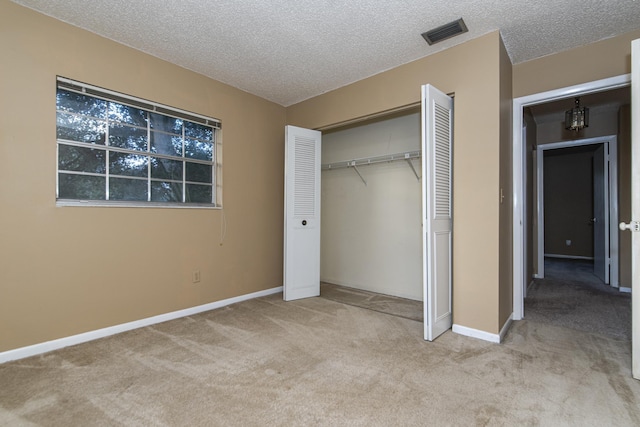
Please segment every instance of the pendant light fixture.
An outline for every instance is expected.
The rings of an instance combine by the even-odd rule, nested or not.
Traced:
[[[565,129],[574,131],[578,131],[589,126],[589,109],[586,107],[580,105],[580,98],[576,96],[575,101],[575,107],[565,112]]]

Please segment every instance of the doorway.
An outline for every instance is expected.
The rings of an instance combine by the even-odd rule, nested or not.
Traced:
[[[606,136],[538,145],[536,151],[536,211],[537,220],[534,225],[537,243],[536,266],[534,278],[545,278],[545,258],[591,259],[595,274],[602,282],[615,288],[619,287],[618,236],[618,188],[617,135]]]
[[[531,272],[529,268],[526,249],[531,242],[527,239],[527,231],[531,228],[527,220],[527,213],[531,208],[531,201],[527,201],[527,182],[526,175],[528,158],[525,148],[526,134],[523,130],[524,119],[523,112],[525,107],[543,104],[575,96],[601,92],[630,86],[630,75],[624,75],[611,78],[541,93],[514,99],[513,130],[513,266],[513,320],[521,320],[524,316],[524,297],[526,293],[526,288],[531,282]]]

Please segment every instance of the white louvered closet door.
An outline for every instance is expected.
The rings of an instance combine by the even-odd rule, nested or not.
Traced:
[[[285,204],[284,227],[284,269],[283,298],[288,301],[320,295],[320,205],[321,153],[321,132],[292,126],[285,126]]]
[[[428,84],[422,88],[422,155],[423,245],[424,330],[424,340],[432,341],[452,326],[452,186],[452,146],[453,124],[453,99]]]

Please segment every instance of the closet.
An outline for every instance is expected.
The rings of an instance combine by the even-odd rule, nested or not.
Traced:
[[[421,200],[421,132],[420,107],[400,113],[324,132],[322,136],[321,209],[321,281],[369,291],[421,301],[423,297],[422,273]]]
[[[452,327],[452,180],[453,98],[430,85],[422,85],[421,111],[409,111],[330,131],[322,135],[319,131],[287,126],[285,140],[285,192],[284,297],[287,301],[320,295],[320,281],[421,301],[424,294],[424,339],[431,341]],[[321,199],[320,238],[314,237],[318,225],[316,218],[319,199]],[[419,161],[422,177],[418,174],[415,162]],[[318,199],[318,185],[322,190]]]

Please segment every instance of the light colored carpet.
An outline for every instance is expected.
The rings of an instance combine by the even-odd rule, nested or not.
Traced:
[[[583,331],[602,334],[626,340],[631,340],[631,294],[623,293],[605,284],[593,274],[593,262],[582,260],[571,260],[547,258],[545,262],[545,279],[536,279],[529,289],[525,304],[525,319],[534,322],[541,322]]]
[[[423,321],[423,305],[422,301],[418,301],[356,289],[323,282],[321,284],[321,297],[344,304],[346,304],[379,312],[393,315],[421,322]]]
[[[524,321],[515,322],[501,346],[447,332],[433,343],[422,341],[422,323],[320,298],[283,302],[280,295],[273,295],[26,359],[0,365],[0,425],[85,426],[333,426],[514,425],[640,426],[640,382],[631,379],[629,341],[544,324]]]

